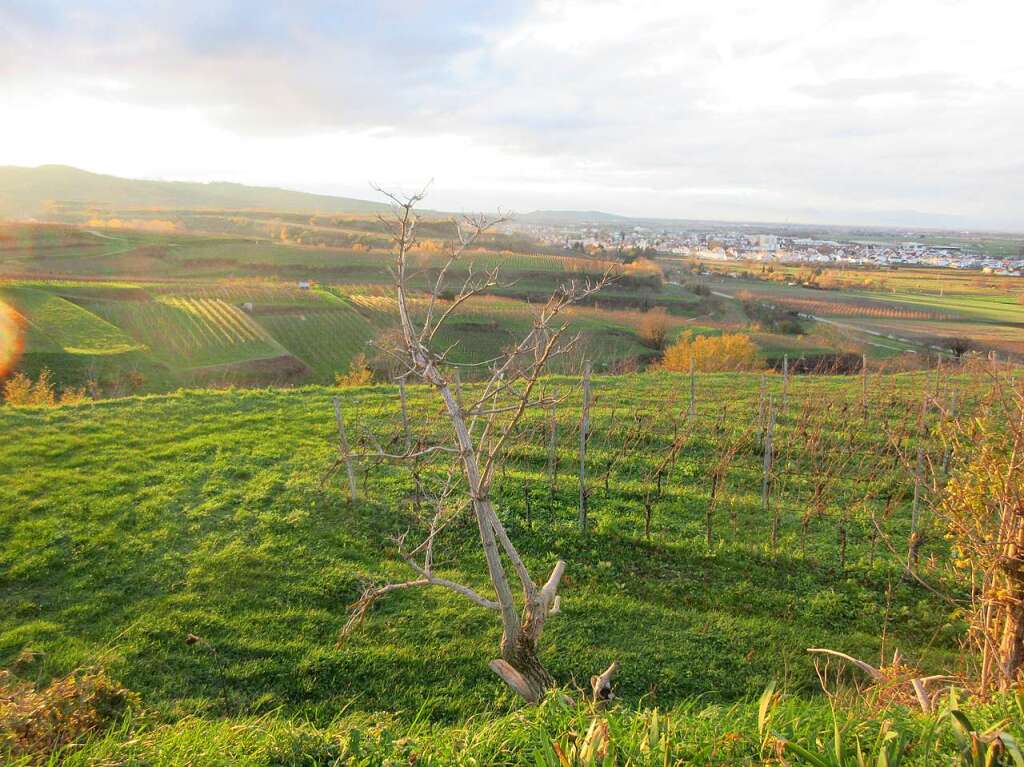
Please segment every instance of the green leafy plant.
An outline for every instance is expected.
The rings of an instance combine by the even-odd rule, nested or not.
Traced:
[[[906,750],[906,744],[903,736],[892,728],[889,721],[884,720],[874,740],[865,745],[858,734],[845,732],[839,724],[838,719],[834,719],[834,728],[833,741],[830,747],[820,744],[813,747],[802,745],[792,740],[782,739],[783,748],[785,753],[799,760],[798,764],[810,765],[814,767],[900,767]]]
[[[951,708],[948,713],[950,727],[960,749],[960,764],[964,767],[998,767],[1003,765],[1017,767],[1024,767],[1024,754],[1015,738],[1004,730],[1010,720],[1004,719],[980,731],[974,725],[965,713],[958,708]],[[1019,696],[1017,702],[1019,708],[1022,702]]]

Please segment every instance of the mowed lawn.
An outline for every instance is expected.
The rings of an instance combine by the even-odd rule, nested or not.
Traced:
[[[347,610],[368,579],[406,578],[389,538],[408,530],[411,484],[406,470],[379,467],[356,473],[366,498],[349,504],[337,478],[324,479],[337,447],[330,398],[340,394],[352,439],[369,427],[385,440],[397,434],[398,401],[394,387],[341,390],[318,388],[279,391],[189,392],[52,409],[0,408],[0,668],[31,652],[40,653],[18,668],[38,680],[85,665],[103,665],[162,717],[258,714],[278,708],[286,715],[327,721],[343,711],[391,711],[445,722],[517,705],[486,665],[496,654],[499,630],[492,615],[443,590],[407,591],[382,600],[347,644],[335,644]],[[960,625],[941,600],[900,578],[902,562],[870,547],[866,519],[851,526],[847,567],[839,568],[833,517],[815,520],[805,547],[797,543],[806,497],[794,477],[783,505],[782,539],[776,553],[767,546],[768,521],[759,511],[758,455],[740,460],[718,513],[717,544],[707,549],[703,530],[717,413],[730,412],[729,429],[742,427],[757,404],[759,376],[711,375],[700,380],[700,434],[666,482],[666,497],[657,505],[650,540],[644,538],[640,496],[649,490],[648,473],[661,460],[674,428],[663,416],[683,406],[684,377],[662,375],[597,378],[590,456],[592,533],[583,539],[576,530],[575,446],[578,408],[560,410],[561,476],[553,494],[545,478],[544,417],[528,426],[495,490],[500,510],[535,572],[545,574],[559,556],[568,560],[561,613],[545,633],[543,656],[558,679],[581,681],[618,658],[622,696],[663,706],[697,694],[709,701],[731,701],[755,694],[774,678],[796,692],[814,693],[818,684],[804,648],[827,645],[876,661],[882,639],[929,669],[956,665]],[[483,590],[488,588],[473,528],[468,519],[448,532],[439,570]],[[806,380],[789,391],[795,402],[858,397],[860,381]],[[600,477],[641,406],[653,412],[654,424],[611,472],[608,491]],[[415,429],[441,429],[431,392],[413,387],[410,393]],[[912,398],[921,380],[905,377],[878,385],[881,392],[897,385]],[[523,487],[533,487],[532,526],[525,521]],[[894,536],[905,534],[905,508],[888,523]],[[866,450],[881,422],[861,428]],[[555,382],[566,392],[572,379]]]

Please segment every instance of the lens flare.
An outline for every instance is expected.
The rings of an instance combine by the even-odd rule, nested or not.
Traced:
[[[17,365],[22,353],[24,341],[23,322],[21,316],[5,303],[0,300],[0,378],[4,377]]]

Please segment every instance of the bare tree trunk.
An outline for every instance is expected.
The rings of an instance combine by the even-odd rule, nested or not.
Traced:
[[[529,703],[539,702],[550,689],[555,686],[555,681],[539,660],[536,642],[531,640],[524,631],[509,641],[503,638],[501,646],[503,658],[491,661],[490,668]]]
[[[491,668],[529,702],[537,702],[555,682],[540,662],[537,653],[537,645],[549,605],[549,600],[541,604],[535,597],[526,604],[522,623],[517,613],[511,589],[501,558],[498,542],[498,534],[504,537],[504,529],[494,511],[489,492],[484,484],[473,443],[459,403],[447,384],[441,383],[439,388],[455,433],[465,474],[471,491],[472,505],[476,518],[490,578],[495,590],[502,618],[503,632],[500,648],[502,664],[497,661],[491,661]],[[514,557],[513,565],[517,571],[525,572],[525,567],[509,542],[502,547],[508,556]],[[553,593],[564,570],[564,562],[560,562],[552,576],[554,582]]]

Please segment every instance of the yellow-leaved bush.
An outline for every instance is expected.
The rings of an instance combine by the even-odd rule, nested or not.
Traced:
[[[338,387],[352,387],[368,385],[373,382],[373,373],[370,368],[365,354],[359,353],[353,357],[348,373],[335,373],[335,385]]]
[[[745,371],[761,368],[756,346],[747,335],[739,334],[724,334],[717,336],[698,336],[694,338],[683,338],[666,350],[662,363],[662,368],[670,371],[689,372],[692,361],[695,369],[700,372]]]

